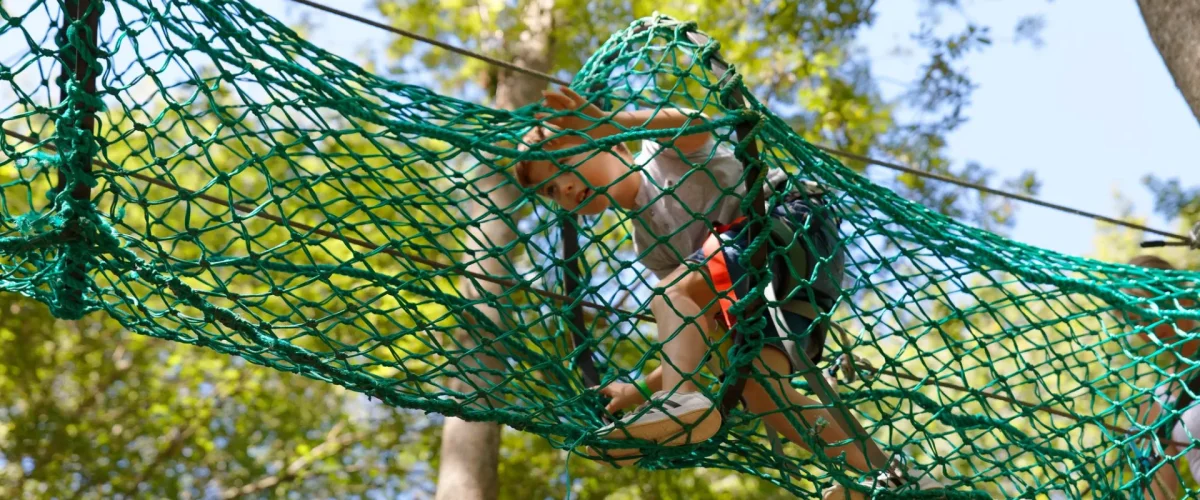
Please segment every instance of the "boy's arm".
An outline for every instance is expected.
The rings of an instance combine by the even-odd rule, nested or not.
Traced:
[[[700,112],[667,107],[655,110],[642,110],[624,111],[613,114],[604,112],[570,89],[562,86],[561,93],[551,92],[543,92],[547,107],[560,111],[576,111],[592,119],[573,116],[550,118],[544,114],[538,116],[547,119],[547,122],[560,128],[584,131],[595,140],[614,135],[626,129],[667,129],[683,127],[694,121],[705,123],[709,118]],[[697,133],[671,138],[661,138],[656,141],[664,145],[673,145],[685,156],[697,151],[709,141],[709,133]],[[610,119],[605,123],[596,126],[596,121]]]
[[[661,365],[648,374],[645,378],[647,388],[649,389],[651,393],[656,392],[662,389],[662,368]]]
[[[648,399],[656,392],[662,389],[662,367],[660,366],[640,380],[634,382],[632,385],[641,396]]]
[[[644,110],[624,111],[617,113],[612,120],[625,129],[635,128],[648,129],[667,129],[678,128],[691,124],[704,124],[709,118],[701,112],[695,111],[689,113],[677,108],[662,108],[655,110]],[[679,136],[662,138],[655,140],[665,146],[674,145],[682,155],[688,155],[697,151],[709,141],[709,133],[705,132]],[[608,133],[602,137],[620,132],[617,128],[608,123],[599,128],[609,128]]]

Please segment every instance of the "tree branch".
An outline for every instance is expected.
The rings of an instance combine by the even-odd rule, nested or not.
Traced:
[[[642,285],[652,276],[652,272],[648,269],[646,269],[639,275],[639,279],[624,290],[623,290],[621,295],[611,304],[618,305],[623,305],[632,295],[637,288]]]
[[[194,424],[195,420],[189,420],[188,424],[181,427],[176,428],[167,447],[157,454],[151,462],[140,471],[138,475],[128,488],[124,491],[122,496],[127,497],[132,497],[139,485],[147,479],[153,471],[157,471],[160,467],[167,459],[176,455],[180,452],[185,442],[195,432],[196,428]]]
[[[132,366],[131,360],[125,358],[126,348],[122,345],[118,345],[110,357],[115,368],[106,379],[102,381],[79,403],[74,412],[74,416],[73,420],[78,421],[82,420],[85,412],[104,397],[106,392],[123,376]]]
[[[147,466],[142,468],[135,480],[125,492],[123,496],[131,496],[137,490],[138,486],[148,478],[152,472],[157,470],[167,459],[176,455],[180,452],[185,442],[196,432],[198,419],[189,419],[186,425],[176,428],[167,447],[158,454]],[[214,412],[218,411],[228,404],[234,394],[239,393],[244,385],[244,379],[239,379],[227,394],[219,395],[218,403],[212,408]],[[81,487],[76,493],[76,498],[86,489]],[[100,485],[95,482],[89,490]],[[121,412],[122,417],[126,412]]]
[[[1177,87],[1196,118],[1200,121],[1200,3],[1193,1],[1167,0],[1138,0],[1138,4],[1152,41],[1159,52]]]
[[[86,412],[95,404],[103,398],[107,392],[132,366],[131,360],[125,358],[126,349],[124,345],[117,345],[110,357],[115,367],[108,377],[95,387],[76,408],[71,421],[83,421]],[[91,490],[95,486],[87,475],[83,475],[83,479],[79,486],[71,496],[71,500],[79,498],[86,492]],[[123,412],[114,417],[105,418],[99,421],[122,422],[125,413],[133,408],[127,405]]]
[[[313,448],[307,453],[295,459],[282,471],[278,474],[262,478],[243,486],[226,489],[222,494],[222,499],[232,499],[274,488],[282,484],[298,479],[311,464],[329,456],[339,453],[347,447],[368,437],[368,432],[364,431],[350,434],[340,435],[345,423],[340,421],[327,434],[323,442]]]

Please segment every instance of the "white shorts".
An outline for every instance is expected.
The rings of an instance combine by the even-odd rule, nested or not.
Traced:
[[[1188,450],[1184,454],[1188,462],[1188,466],[1192,477],[1200,483],[1200,399],[1193,402],[1192,406],[1180,415],[1176,424],[1171,433],[1171,440],[1180,443],[1194,443],[1189,447],[1167,446],[1168,453],[1173,455],[1184,449]],[[1173,404],[1176,400],[1176,395],[1171,393],[1170,389],[1182,385],[1177,383],[1160,385],[1155,391],[1157,398],[1161,401]]]

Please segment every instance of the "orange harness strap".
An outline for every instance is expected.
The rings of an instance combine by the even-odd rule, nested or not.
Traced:
[[[709,259],[706,264],[706,268],[710,274],[718,299],[720,310],[716,315],[718,320],[729,331],[736,322],[728,310],[738,298],[732,283],[724,253],[721,248],[722,242],[720,235],[747,219],[743,216],[728,224],[718,224],[703,244],[703,252]]]

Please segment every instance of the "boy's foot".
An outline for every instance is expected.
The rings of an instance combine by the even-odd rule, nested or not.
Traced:
[[[635,464],[643,458],[647,456],[646,452],[640,449],[609,449],[605,450],[592,447],[588,447],[588,456],[611,464],[618,468],[629,466]]]
[[[597,436],[606,439],[634,439],[650,441],[663,446],[678,446],[706,441],[716,434],[722,424],[722,418],[714,403],[699,392],[681,393],[670,393],[659,391],[624,418],[597,431]],[[641,451],[623,449],[602,451],[593,449],[592,454],[596,456],[607,455],[614,458],[638,454],[636,458],[618,461],[618,465],[626,465],[640,459]]]
[[[888,470],[879,474],[873,478],[865,478],[859,483],[873,491],[909,489],[920,490],[938,490],[945,489],[945,486],[935,480],[927,473],[922,473],[910,467],[906,471],[902,469],[903,460],[897,457],[892,460]],[[865,500],[873,496],[838,484],[824,490],[821,500]],[[915,477],[917,473],[921,474],[920,478]]]

